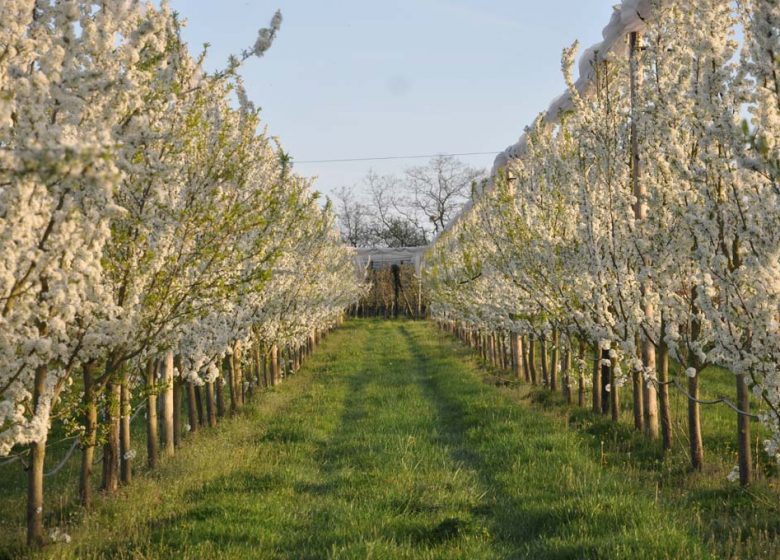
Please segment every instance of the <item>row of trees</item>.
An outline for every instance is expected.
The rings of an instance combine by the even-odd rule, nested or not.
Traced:
[[[438,156],[431,159],[427,165],[409,168],[401,177],[390,175],[382,176],[370,171],[363,182],[368,195],[364,198],[356,195],[353,189],[343,187],[335,193],[335,205],[343,241],[352,247],[414,247],[427,245],[431,239],[442,231],[471,195],[475,185],[483,181],[485,172],[469,166],[451,156]]]
[[[561,64],[574,106],[552,122],[542,116],[528,129],[526,151],[497,174],[493,185],[455,225],[437,240],[427,258],[427,278],[435,315],[484,349],[502,343],[491,333],[507,333],[516,362],[532,370],[535,352],[553,352],[549,371],[541,372],[551,390],[560,384],[571,395],[570,383],[578,376],[592,380],[593,408],[617,413],[619,386],[633,385],[635,426],[671,448],[669,362],[677,361],[685,371],[691,463],[700,470],[704,459],[700,421],[700,373],[714,363],[734,372],[737,418],[740,481],[745,486],[751,479],[749,417],[750,391],[764,403],[760,417],[771,434],[764,447],[770,457],[780,457],[780,144],[780,4],[775,0],[747,0],[733,3],[716,0],[652,0],[644,31],[629,34],[614,52],[596,54],[593,80],[587,92],[577,91],[572,75],[576,46],[565,50]],[[585,362],[592,355],[592,370]]]
[[[366,289],[361,299],[349,309],[349,314],[355,317],[375,317],[380,316],[386,319],[402,316],[419,319],[425,317],[428,304],[428,298],[420,276],[412,264],[395,264],[379,268],[367,267],[365,281]]]
[[[0,5],[0,383],[0,456],[28,450],[28,543],[43,543],[43,469],[48,435],[53,423],[76,424],[84,454],[80,498],[87,505],[95,446],[104,441],[102,488],[109,493],[131,478],[133,453],[130,435],[132,393],[142,387],[147,403],[150,466],[157,462],[156,410],[162,410],[164,455],[174,454],[174,429],[185,391],[191,417],[204,400],[211,424],[225,384],[234,410],[260,379],[260,362],[278,363],[280,348],[287,348],[292,362],[361,295],[351,254],[341,245],[330,208],[321,209],[307,181],[291,173],[289,159],[272,136],[259,132],[259,114],[247,98],[237,71],[243,61],[267,52],[281,24],[279,12],[251,46],[215,74],[203,70],[205,51],[193,58],[180,36],[180,23],[169,7],[122,0],[4,0]],[[81,402],[75,409],[62,404],[75,398]]]

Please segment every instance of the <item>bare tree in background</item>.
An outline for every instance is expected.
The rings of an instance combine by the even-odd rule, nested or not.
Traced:
[[[338,216],[339,226],[343,242],[354,247],[362,247],[374,245],[376,240],[373,234],[374,230],[374,212],[369,206],[357,200],[352,189],[341,187],[335,194],[335,209]]]
[[[371,170],[365,179],[370,195],[375,221],[374,235],[377,240],[389,247],[409,247],[425,245],[429,242],[425,228],[421,226],[416,216],[404,212],[399,202],[399,193],[404,188],[398,178],[393,176],[379,176]]]
[[[451,156],[439,156],[432,159],[427,165],[408,169],[402,177],[390,175],[379,175],[371,170],[364,179],[367,202],[362,202],[354,195],[354,190],[343,187],[336,192],[336,208],[344,242],[357,247],[379,245],[390,247],[409,247],[425,245],[451,221],[471,195],[473,185],[485,179],[485,172],[471,167]]]
[[[411,168],[406,171],[402,201],[408,212],[425,216],[432,225],[434,234],[441,232],[470,197],[473,185],[485,179],[485,172],[471,167],[451,156],[436,156],[425,166]]]

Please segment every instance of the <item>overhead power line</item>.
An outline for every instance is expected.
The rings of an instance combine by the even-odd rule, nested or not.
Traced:
[[[293,164],[310,164],[333,163],[361,162],[374,161],[394,160],[413,159],[429,159],[437,157],[457,157],[483,155],[496,155],[500,152],[469,152],[467,153],[455,153],[447,154],[441,153],[437,154],[417,155],[393,156],[370,157],[358,158],[329,159],[319,160],[309,160],[299,161],[293,160]]]

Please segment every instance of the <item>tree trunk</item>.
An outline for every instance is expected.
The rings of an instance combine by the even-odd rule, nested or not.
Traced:
[[[279,361],[279,350],[277,344],[272,344],[270,352],[270,373],[271,385],[274,386],[279,382],[279,370],[280,366]],[[316,343],[316,335],[315,337],[315,345]]]
[[[703,466],[703,445],[701,431],[700,406],[699,403],[689,399],[688,402],[688,415],[691,461],[692,468],[701,472]],[[695,376],[688,378],[688,392],[693,399],[700,399],[699,384],[699,375],[697,371]]]
[[[216,402],[216,411],[217,417],[221,418],[225,416],[224,380],[222,372],[219,377],[214,381],[215,396]]]
[[[594,354],[592,378],[592,408],[594,413],[599,414],[603,414],[603,409],[602,396],[603,396],[601,380],[601,350],[595,345],[593,350]]]
[[[572,352],[570,340],[569,343],[564,351],[563,350],[565,356],[563,359],[562,372],[563,370],[562,376],[563,392],[568,404],[572,404],[573,398],[571,387]]]
[[[612,376],[611,360],[609,356],[609,350],[603,349],[601,351],[602,362],[601,367],[601,398],[602,414],[605,415],[610,412],[610,404],[612,400],[610,393],[612,391],[607,391],[608,385],[611,389]]]
[[[174,446],[179,448],[182,438],[182,434],[183,424],[182,420],[185,383],[182,377],[183,369],[182,361],[180,355],[176,355],[174,359],[174,365],[179,374],[174,378],[173,387],[173,426]]]
[[[252,370],[253,374],[252,383],[257,391],[261,385],[261,360],[259,346],[256,342],[251,347],[252,366]]]
[[[121,375],[120,398],[120,475],[122,484],[130,484],[132,480],[131,418],[131,399],[129,383],[129,372],[128,367],[123,366]]]
[[[521,372],[522,370],[522,349],[520,337],[517,333],[513,332],[510,334],[511,351],[513,371],[515,379],[520,380],[522,376]]]
[[[669,451],[672,449],[673,439],[671,415],[671,408],[669,394],[669,350],[665,340],[665,323],[662,318],[661,332],[658,349],[657,362],[656,366],[659,386],[658,390],[660,405],[660,419],[662,438],[662,447],[664,451]]]
[[[98,417],[97,412],[97,397],[95,383],[95,376],[97,372],[97,364],[93,361],[83,364],[83,375],[84,393],[83,397],[84,415],[84,435],[82,445],[81,465],[79,483],[79,504],[88,509],[92,503],[92,474],[95,448],[97,444]]]
[[[117,490],[119,481],[120,433],[120,408],[121,386],[112,379],[106,387],[106,413],[108,429],[107,443],[104,445],[103,464],[103,477],[101,489],[105,492],[110,494]]]
[[[147,406],[146,416],[147,436],[147,464],[150,469],[157,469],[159,458],[159,446],[156,383],[157,363],[152,359],[148,359],[146,366],[146,374]]]
[[[547,339],[546,335],[541,337],[540,344],[540,356],[542,376],[542,383],[544,387],[549,388],[550,380],[548,365]]]
[[[537,385],[538,381],[538,374],[536,366],[535,351],[536,346],[534,338],[531,336],[529,339],[529,368],[531,377],[531,381],[533,385]]]
[[[740,485],[744,487],[749,485],[752,480],[752,459],[750,445],[750,418],[743,414],[737,414],[738,442],[738,457]],[[749,389],[746,383],[746,377],[744,374],[736,375],[737,391],[737,407],[746,413],[750,411]]]
[[[632,368],[633,412],[634,422],[634,426],[636,430],[641,432],[644,431],[644,415],[643,388],[642,390],[643,381],[641,372]]]
[[[615,359],[611,359],[608,367],[610,379],[610,396],[609,400],[611,416],[613,422],[618,422],[619,420],[620,407],[619,394],[619,390],[617,386],[615,372]]]
[[[206,404],[208,424],[212,428],[217,425],[217,421],[215,397],[215,383],[219,385],[219,377],[216,381],[206,383]]]
[[[230,411],[232,415],[238,410],[238,397],[237,392],[238,392],[236,380],[237,375],[234,371],[234,362],[233,355],[229,354],[224,357],[223,362],[223,373],[226,377],[229,391]]]
[[[45,543],[43,520],[44,490],[44,466],[46,450],[46,440],[45,436],[39,441],[30,444],[30,463],[28,469],[27,522],[27,546],[42,547]],[[42,365],[35,370],[32,407],[36,411],[45,390],[48,373],[48,366]]]
[[[195,402],[197,411],[198,424],[200,428],[201,427],[206,425],[206,419],[204,410],[203,399],[203,392],[200,386],[194,385]]]
[[[659,418],[657,388],[653,383],[645,380],[642,375],[642,385],[644,401],[644,422],[645,432],[648,438],[654,441],[658,439],[659,435]],[[643,335],[642,340],[642,362],[647,372],[652,372],[656,371],[656,348],[652,341]],[[650,308],[650,314],[653,310]]]
[[[162,380],[164,385],[162,396],[163,414],[163,420],[162,424],[163,428],[163,455],[167,457],[171,457],[175,455],[174,432],[174,358],[173,351],[168,351],[165,355]]]
[[[530,382],[531,380],[529,361],[529,348],[530,346],[528,337],[523,336],[521,339],[521,352],[523,368],[524,378],[526,382]]]
[[[551,391],[557,391],[558,387],[558,373],[560,353],[560,337],[558,329],[556,327],[552,332],[552,343],[550,365],[549,375],[550,387]]]
[[[692,466],[695,470],[701,471],[703,467],[703,444],[701,430],[700,405],[696,401],[700,399],[699,386],[699,376],[703,364],[695,351],[690,350],[686,366],[695,370],[695,375],[689,378],[688,385],[689,393],[692,399],[688,399],[689,434]],[[690,334],[691,346],[699,340],[702,326],[698,314],[699,313],[696,288],[692,287],[690,293],[691,303],[691,317]]]
[[[584,360],[586,347],[584,342],[580,339],[579,344],[579,350],[578,355],[579,359],[578,370],[578,406],[583,407],[585,406],[585,393],[586,395],[585,378],[582,369],[582,365],[584,364]]]
[[[183,382],[180,376],[174,379],[173,394],[173,426],[174,446],[179,448],[182,438],[182,418],[183,408],[182,404],[183,398]],[[177,369],[181,372],[181,368]]]
[[[186,382],[187,398],[188,421],[190,433],[194,434],[197,433],[200,421],[198,417],[198,400],[196,395],[195,386],[192,381]]]
[[[242,364],[242,346],[240,341],[235,343],[232,358],[233,367],[232,371],[235,376],[236,391],[239,408],[245,403],[244,374]]]
[[[634,213],[635,220],[639,222],[647,219],[647,190],[642,181],[641,158],[639,146],[639,133],[636,116],[639,109],[637,98],[637,91],[642,79],[642,73],[638,71],[640,47],[640,35],[636,31],[629,34],[630,88],[631,118],[630,130],[631,140],[631,168],[632,190],[635,196]],[[643,429],[648,437],[652,440],[658,439],[658,400],[655,385],[645,382],[644,373],[635,373],[639,378],[639,387],[634,381],[634,401],[641,401],[641,417],[638,422],[635,415],[635,425],[638,429]],[[653,372],[656,367],[656,355],[655,347],[650,339],[641,333],[641,358],[645,372]],[[640,287],[642,296],[642,309],[647,322],[654,318],[654,310],[648,294],[648,280],[644,279]]]
[[[269,355],[264,350],[261,356],[262,376],[262,382],[264,389],[270,386],[269,361]],[[309,338],[309,345],[311,344],[311,340]]]

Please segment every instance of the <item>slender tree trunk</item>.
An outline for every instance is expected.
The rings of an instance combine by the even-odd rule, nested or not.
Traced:
[[[164,387],[162,395],[163,413],[163,455],[167,457],[173,457],[175,452],[174,437],[174,356],[172,351],[168,351],[165,356],[163,371],[163,381]]]
[[[744,487],[749,485],[752,480],[752,460],[750,444],[750,418],[742,414],[737,414],[738,442],[738,456],[740,485]],[[743,374],[736,375],[737,393],[737,404],[738,408],[746,413],[750,411],[749,389],[746,383],[746,376]]]
[[[173,426],[174,446],[179,448],[182,438],[182,434],[183,424],[182,420],[185,385],[183,378],[183,369],[182,360],[180,355],[175,355],[174,360],[175,368],[178,374],[173,381]]]
[[[560,337],[558,329],[554,328],[552,332],[552,343],[549,375],[550,387],[551,391],[557,391],[558,387],[558,373],[560,353]]]
[[[583,407],[585,406],[585,393],[586,395],[585,378],[582,369],[584,362],[586,348],[584,341],[580,340],[579,343],[579,350],[578,355],[579,359],[578,372],[578,406]]]
[[[218,386],[220,382],[219,377],[217,380],[206,384],[206,403],[208,426],[214,428],[217,424],[217,419],[215,397],[215,382]]]
[[[564,350],[562,350],[564,356],[562,368],[563,374],[563,392],[568,404],[572,404],[573,398],[571,387],[572,352],[571,343],[569,342]]]
[[[106,387],[106,395],[107,399],[106,406],[108,433],[107,441],[104,446],[103,463],[103,479],[101,489],[105,492],[110,494],[115,492],[118,488],[119,480],[120,436],[120,401],[121,387],[119,383],[112,379]]]
[[[522,348],[520,340],[520,336],[513,331],[510,336],[512,361],[513,371],[515,379],[519,380],[521,379],[522,363]]]
[[[636,116],[639,110],[637,99],[637,91],[643,75],[638,70],[640,50],[640,34],[633,31],[629,36],[630,84],[631,120],[630,130],[631,138],[631,167],[632,189],[636,200],[634,206],[634,217],[638,223],[647,219],[647,190],[642,181],[642,165],[639,144],[639,133]],[[644,381],[644,373],[634,372],[634,378],[639,377],[639,383],[634,379],[634,401],[642,403],[639,412],[635,404],[635,426],[639,429],[643,429],[648,437],[653,440],[657,440],[659,431],[658,418],[658,400],[655,386]],[[656,350],[651,340],[642,333],[640,345],[642,363],[646,372],[653,372],[656,368]],[[646,320],[651,321],[654,316],[653,306],[648,296],[649,286],[648,280],[644,279],[641,284],[642,308]],[[637,412],[642,414],[637,418]]]
[[[701,432],[700,404],[696,401],[700,399],[699,384],[699,379],[702,363],[695,351],[690,351],[688,358],[688,368],[692,367],[695,371],[695,375],[688,377],[688,390],[692,399],[688,399],[689,436],[691,455],[691,464],[693,469],[701,471],[703,467],[703,442]],[[701,333],[701,323],[698,315],[699,311],[697,301],[696,287],[692,287],[690,293],[692,303],[691,308],[691,316],[690,335],[691,343],[695,343],[699,340]]]
[[[181,442],[182,434],[182,407],[183,395],[183,382],[180,376],[174,379],[173,394],[173,426],[174,446],[179,447]],[[181,367],[179,367],[179,372],[181,372]]]
[[[601,352],[597,345],[595,345],[593,350],[594,354],[592,378],[592,404],[593,412],[597,414],[603,414],[603,405],[602,400],[603,392],[601,380],[602,379],[601,370]]]
[[[216,405],[216,413],[218,418],[223,418],[225,415],[224,380],[223,373],[220,373],[220,375],[214,382],[215,395]]]
[[[235,377],[236,391],[237,403],[238,401],[239,409],[245,403],[244,374],[242,364],[242,346],[239,340],[234,346],[234,351],[231,357],[233,366],[232,371]]]
[[[657,387],[651,382],[646,381],[642,375],[642,383],[644,402],[644,420],[645,432],[648,438],[654,441],[659,438],[659,417]],[[657,358],[655,345],[648,337],[642,336],[642,362],[647,372],[653,372],[657,370],[656,358]]]
[[[190,432],[194,434],[197,433],[200,422],[198,415],[198,406],[195,385],[192,381],[186,382],[187,396],[187,401],[188,421],[190,428]]]
[[[279,371],[280,367],[279,360],[279,350],[277,344],[272,344],[270,353],[271,385],[274,386],[279,382]],[[315,336],[315,345],[316,343],[316,334]]]
[[[671,413],[671,407],[669,393],[669,350],[665,340],[665,322],[662,318],[661,334],[659,342],[656,369],[659,386],[658,390],[660,405],[660,419],[662,438],[662,447],[665,452],[672,450],[673,439]]]
[[[609,356],[609,350],[603,349],[601,351],[602,360],[601,371],[601,398],[602,414],[607,415],[610,411],[610,404],[612,400],[610,393],[607,389],[609,386],[611,390],[612,376],[611,360]]]
[[[206,419],[204,411],[203,398],[203,391],[200,386],[194,385],[195,400],[196,404],[198,421],[198,426],[206,426]]]
[[[120,475],[122,484],[130,484],[132,480],[132,455],[131,432],[131,398],[129,384],[129,371],[127,366],[123,366],[121,375],[120,398]]]
[[[538,381],[538,374],[536,366],[535,351],[536,346],[534,337],[532,335],[529,339],[529,368],[531,377],[531,381],[533,385],[537,385]]]
[[[545,388],[549,388],[550,382],[550,378],[548,366],[548,357],[547,336],[543,335],[540,340],[540,356],[542,376],[542,383]]]
[[[238,392],[236,378],[237,376],[234,370],[234,361],[232,355],[226,355],[223,361],[223,371],[226,376],[228,382],[227,383],[229,390],[230,411],[232,415],[238,410]]]
[[[610,406],[611,417],[614,422],[618,422],[619,420],[620,405],[619,396],[619,390],[617,386],[615,372],[615,359],[612,359],[609,367],[610,383],[610,396],[609,400]]]
[[[30,462],[28,468],[27,519],[27,546],[42,547],[45,543],[43,520],[44,490],[44,466],[46,450],[46,437],[30,445]],[[36,410],[44,394],[48,373],[48,366],[42,365],[35,370],[32,407]]]
[[[634,426],[636,430],[641,432],[644,431],[644,415],[643,388],[642,390],[643,381],[641,372],[632,368],[633,412],[634,422]]]
[[[158,465],[159,455],[159,444],[158,427],[156,381],[157,364],[155,360],[149,359],[146,365],[146,376],[147,402],[146,420],[147,432],[147,464],[150,469],[156,469]]]
[[[95,376],[97,372],[97,365],[93,360],[83,364],[83,375],[84,393],[83,397],[84,417],[84,436],[82,445],[81,464],[79,484],[79,504],[88,509],[92,504],[92,474],[95,448],[97,444],[98,415],[97,410],[97,397],[95,383]]]
[[[700,407],[699,403],[689,399],[688,404],[689,435],[690,441],[691,463],[694,470],[702,471],[703,466],[703,444],[701,431]],[[688,391],[691,397],[695,399],[700,399],[699,382],[698,372],[695,376],[688,378]]]
[[[269,363],[269,357],[268,353],[264,351],[261,357],[262,367],[262,373],[263,379],[262,381],[264,389],[270,386]],[[311,347],[311,339],[309,339],[309,347]]]
[[[256,392],[263,386],[263,354],[260,343],[257,341],[255,341],[252,347],[253,353],[253,359],[255,366],[255,378]]]
[[[529,350],[530,346],[528,337],[524,336],[521,339],[521,352],[523,368],[524,378],[526,382],[531,382],[531,374],[529,362]]]

